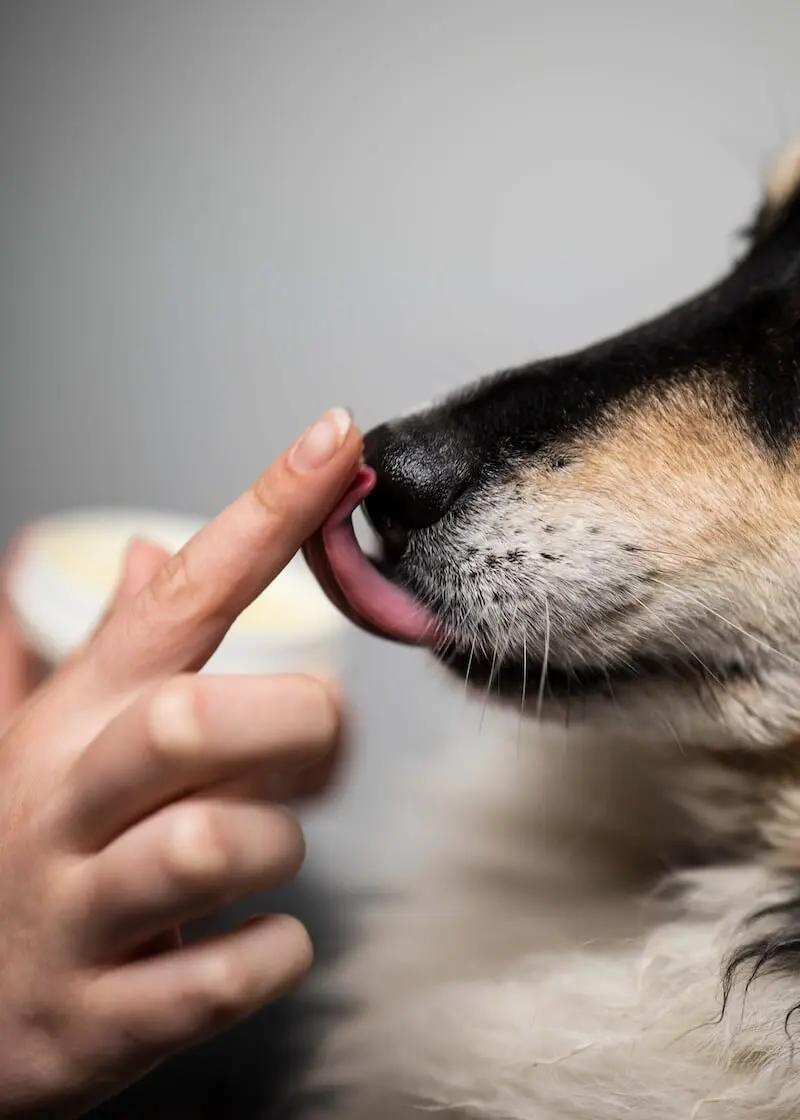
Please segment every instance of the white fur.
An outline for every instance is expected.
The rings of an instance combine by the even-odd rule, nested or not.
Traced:
[[[326,983],[331,993],[359,999],[362,1006],[332,1030],[315,1073],[316,1083],[345,1090],[337,1103],[322,1110],[325,1120],[408,1120],[430,1109],[452,1120],[788,1120],[800,1116],[800,1085],[783,1019],[794,1000],[783,979],[766,975],[753,982],[745,999],[743,975],[722,1018],[722,963],[741,939],[740,922],[757,907],[775,901],[781,892],[777,872],[752,864],[682,873],[683,896],[676,902],[657,896],[656,854],[703,831],[706,823],[692,812],[692,792],[705,806],[709,764],[663,752],[675,789],[685,788],[687,800],[664,796],[655,741],[641,749],[621,732],[601,737],[585,728],[575,733],[539,729],[521,745],[473,754],[462,746],[437,762],[438,778],[414,783],[414,821],[407,811],[408,871],[394,902],[378,907],[354,953]]]

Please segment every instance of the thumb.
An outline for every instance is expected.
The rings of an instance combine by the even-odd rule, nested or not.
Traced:
[[[136,537],[131,540],[124,556],[121,575],[108,610],[114,610],[119,603],[136,595],[145,587],[169,558],[169,552],[161,546],[143,538]]]
[[[152,579],[169,557],[169,553],[163,547],[143,538],[134,537],[129,543],[124,554],[120,576],[115,590],[94,632],[95,636],[101,630],[123,602],[136,596]]]
[[[24,532],[18,535],[6,552],[0,573],[0,727],[4,726],[8,720],[32,692],[41,676],[41,667],[26,643],[18,624],[9,593],[8,578],[23,548]]]
[[[120,574],[116,587],[100,619],[94,628],[90,637],[66,659],[71,662],[78,658],[106,626],[123,602],[135,597],[153,578],[167,560],[170,554],[161,546],[144,538],[134,537],[129,543],[124,555]]]
[[[0,594],[0,728],[4,725],[22,703],[26,700],[36,683],[36,671],[35,660],[25,643],[7,598],[3,590]]]

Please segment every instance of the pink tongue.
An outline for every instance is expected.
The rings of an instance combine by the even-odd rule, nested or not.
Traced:
[[[351,520],[353,512],[374,488],[377,478],[373,469],[364,467],[360,469],[352,485],[320,531],[309,540],[303,549],[306,560],[328,598],[349,618],[364,629],[378,635],[410,644],[433,644],[437,639],[435,619],[409,595],[383,577],[363,554],[356,539]]]

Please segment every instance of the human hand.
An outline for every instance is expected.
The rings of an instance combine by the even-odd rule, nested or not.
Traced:
[[[179,926],[246,894],[272,887],[294,876],[304,856],[300,825],[280,801],[319,789],[329,778],[340,733],[339,702],[331,686],[307,677],[217,677],[197,674],[240,612],[262,591],[333,508],[357,471],[362,440],[338,410],[282,458],[172,559],[142,542],[132,547],[115,604],[91,641],[24,701],[27,685],[18,639],[0,626],[0,662],[11,666],[2,699],[7,711],[22,700],[0,740],[0,910],[4,922],[0,968],[0,1115],[7,1116],[74,1116],[117,1091],[170,1053],[220,1030],[285,992],[304,974],[312,957],[306,932],[294,919],[271,916],[209,941],[181,947]]]
[[[18,624],[8,591],[11,574],[23,560],[26,544],[26,532],[22,531],[7,551],[0,569],[0,732],[8,725],[21,707],[32,695],[48,674],[48,667],[27,644]],[[104,614],[103,623],[123,600],[141,590],[168,558],[168,553],[160,547],[147,541],[137,539],[131,542],[124,558],[123,568],[115,593]]]
[[[47,675],[47,667],[26,644],[15,617],[6,589],[6,580],[0,573],[0,733]],[[304,769],[284,775],[281,780],[283,800],[304,801],[328,792],[340,774],[344,760],[346,741],[341,736],[329,751]],[[141,591],[170,557],[162,547],[145,540],[135,539],[127,550],[118,586],[106,613],[106,618],[115,611],[121,602]],[[24,546],[24,533],[8,551],[3,567],[6,573],[12,571]]]

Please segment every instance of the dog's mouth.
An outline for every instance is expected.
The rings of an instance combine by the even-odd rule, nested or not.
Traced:
[[[621,663],[562,665],[545,655],[544,662],[529,645],[521,657],[508,651],[500,658],[461,644],[456,633],[437,614],[397,580],[389,563],[366,556],[356,538],[351,516],[374,489],[377,479],[374,469],[364,466],[324,525],[304,544],[303,552],[310,569],[332,604],[358,627],[374,635],[400,643],[434,649],[452,672],[465,678],[471,687],[489,690],[506,699],[524,699],[532,681],[540,680],[539,691],[549,700],[568,703],[580,697],[600,696],[615,699],[615,689],[630,683],[658,679],[695,683],[708,674],[716,681],[742,676],[743,667],[715,661],[713,670],[679,656],[656,653],[631,654]]]
[[[363,467],[337,507],[322,527],[305,545],[303,551],[308,565],[331,602],[347,617],[361,628],[373,634],[405,644],[435,647],[442,637],[437,619],[409,593],[383,575],[375,561],[366,556],[358,543],[352,523],[352,514],[376,486],[376,474],[371,468]]]

